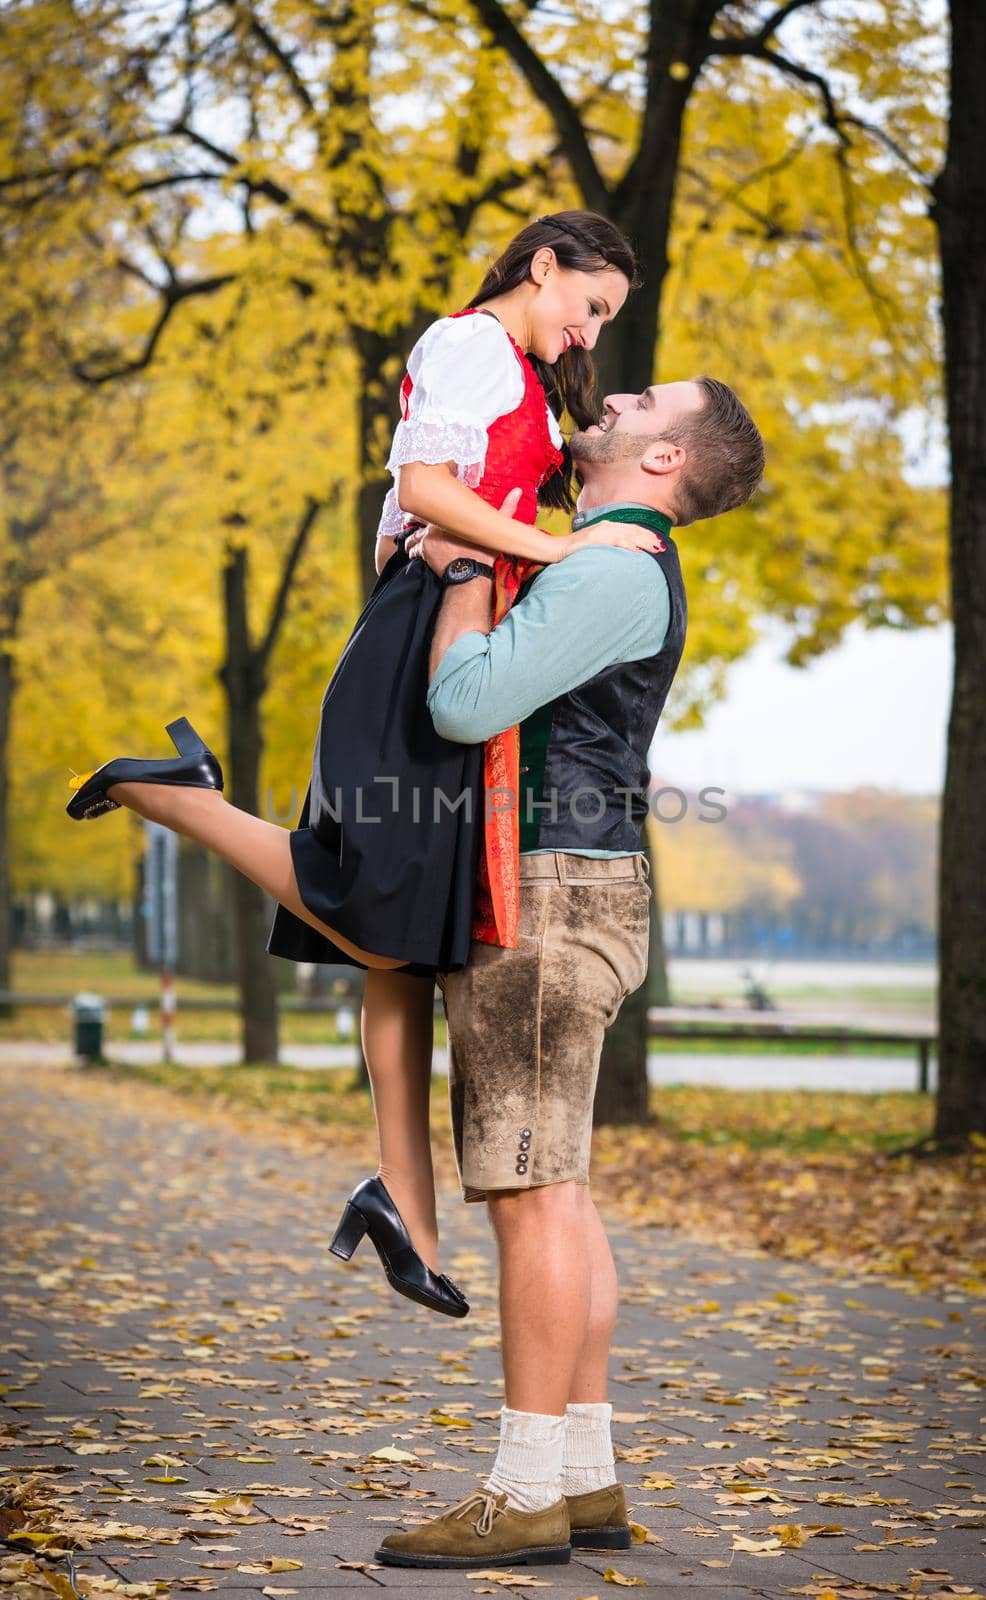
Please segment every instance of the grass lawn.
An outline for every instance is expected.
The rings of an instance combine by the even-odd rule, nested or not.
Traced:
[[[154,1000],[147,1031],[138,1033],[131,1028],[131,1006],[108,1012],[106,1042],[143,1039],[160,1040],[161,1032],[156,1000],[160,986],[156,972],[136,972],[130,952],[15,951],[12,985],[21,992],[64,995],[67,1008],[73,995],[84,990],[118,998]],[[235,1044],[241,1036],[238,1014],[195,1010],[196,999],[236,1001],[236,987],[180,977],[177,981],[178,1010],[177,1033],[179,1041]],[[59,1042],[71,1038],[69,1011],[56,1008],[19,1008],[12,1017],[0,1017],[0,1040]],[[866,1001],[899,1002],[923,1018],[931,1002],[931,992],[898,989],[820,989],[784,991],[785,998],[799,993],[818,1001],[820,1007],[829,1000],[843,1008],[852,996],[858,997],[860,1017],[866,1017]],[[333,1044],[353,1042],[352,1031],[338,1032],[331,1013],[299,1014],[281,1011],[281,1039],[283,1044]],[[729,1054],[832,1055],[833,1046],[810,1041],[730,1040]],[[720,1053],[717,1042],[679,1038],[652,1042],[651,1051],[700,1055]],[[850,1053],[871,1056],[900,1056],[901,1046],[854,1044]],[[444,1016],[436,1014],[436,1047],[444,1048],[446,1041]],[[675,997],[679,1003],[700,1003],[684,993]]]

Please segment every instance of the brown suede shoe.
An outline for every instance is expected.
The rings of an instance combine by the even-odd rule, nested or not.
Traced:
[[[597,1490],[574,1496],[565,1496],[569,1511],[571,1543],[573,1547],[584,1548],[624,1549],[630,1547],[632,1540],[627,1514],[624,1489],[619,1482]]]
[[[564,1497],[545,1510],[527,1514],[509,1507],[505,1493],[480,1488],[440,1515],[412,1529],[389,1534],[375,1553],[375,1559],[385,1564],[416,1567],[467,1568],[507,1567],[521,1564],[568,1563],[571,1555],[568,1512]]]

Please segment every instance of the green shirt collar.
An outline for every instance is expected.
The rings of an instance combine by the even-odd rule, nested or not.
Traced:
[[[632,502],[614,502],[575,515],[571,525],[573,533],[602,520],[639,524],[661,534],[670,535],[673,524],[667,515],[651,507]]]

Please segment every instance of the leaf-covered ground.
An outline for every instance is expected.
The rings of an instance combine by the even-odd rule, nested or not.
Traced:
[[[845,1106],[787,1107],[767,1139],[769,1102],[752,1096],[727,1133],[713,1097],[662,1095],[662,1111],[681,1131],[602,1132],[596,1156],[602,1192],[621,1199],[609,1212],[623,1290],[611,1374],[619,1475],[626,1486],[638,1543],[627,1553],[579,1552],[569,1567],[439,1574],[378,1567],[371,1557],[383,1532],[459,1500],[489,1470],[501,1400],[492,1253],[482,1207],[463,1207],[447,1185],[441,1199],[447,1265],[474,1302],[466,1321],[452,1324],[395,1297],[366,1248],[345,1266],[325,1252],[346,1191],[367,1166],[366,1101],[305,1075],[177,1076],[167,1087],[124,1073],[5,1068],[0,1146],[8,1190],[0,1262],[4,1354],[0,1362],[0,1589],[18,1600],[234,1590],[281,1598],[392,1587],[418,1599],[551,1588],[560,1596],[603,1599],[622,1587],[719,1595],[874,1600],[879,1596],[983,1597],[986,1455],[983,1433],[982,1300],[971,1272],[970,1167],[895,1167],[882,1198],[931,1255],[935,1293],[921,1290],[914,1268],[881,1268],[874,1207],[861,1219],[863,1175],[884,1135],[920,1133],[918,1105],[840,1128]],[[812,1225],[831,1272],[782,1239],[785,1215],[796,1232]],[[821,1199],[844,1170],[842,1213]],[[939,1229],[962,1239],[961,1277]],[[757,1244],[767,1218],[778,1231],[768,1255]],[[852,1238],[837,1259],[838,1215]]]
[[[653,1124],[643,1128],[601,1128],[594,1135],[593,1185],[602,1199],[618,1207],[628,1221],[674,1228],[729,1246],[760,1248],[786,1258],[814,1260],[830,1269],[860,1271],[915,1290],[955,1287],[973,1296],[986,1296],[986,1140],[966,1155],[932,1160],[897,1154],[931,1131],[932,1098],[923,1095],[731,1090],[685,1086],[652,1091]],[[246,1067],[191,1069],[161,1067],[137,1070],[133,1077],[166,1085],[185,1096],[278,1118],[323,1140],[325,1125],[331,1125],[334,1147],[367,1164],[373,1161],[373,1125],[367,1094],[352,1089],[353,1073]],[[435,1149],[442,1180],[455,1187],[443,1080],[436,1080],[433,1112]]]

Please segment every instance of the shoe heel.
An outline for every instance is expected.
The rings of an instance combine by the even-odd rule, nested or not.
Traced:
[[[170,736],[174,745],[181,755],[188,758],[193,758],[199,755],[204,747],[202,739],[196,732],[187,718],[181,717],[166,725],[166,730]]]
[[[361,1213],[347,1202],[343,1216],[332,1242],[328,1247],[330,1251],[343,1260],[349,1260],[367,1231],[367,1224]]]

